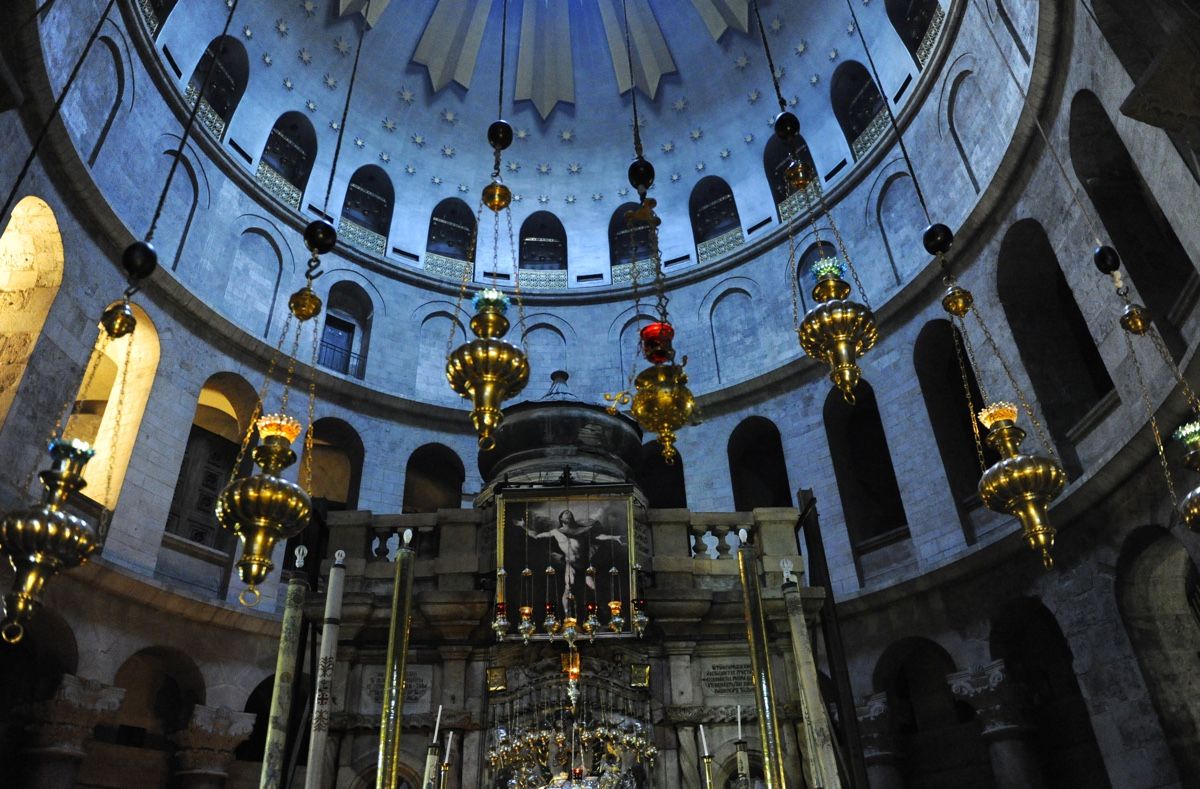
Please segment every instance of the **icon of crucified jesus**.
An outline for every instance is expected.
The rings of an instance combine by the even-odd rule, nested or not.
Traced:
[[[564,614],[570,610],[569,605],[578,575],[586,573],[587,566],[591,563],[603,542],[614,542],[620,545],[625,545],[624,536],[617,534],[605,534],[600,520],[590,520],[581,524],[570,509],[565,509],[559,513],[557,526],[549,518],[533,517],[534,524],[528,524],[522,519],[514,522],[515,527],[523,529],[532,539],[550,539],[551,543],[549,552],[552,563],[558,567],[563,576],[562,606]],[[591,591],[595,592],[595,578],[588,576],[584,581]],[[590,546],[585,557],[585,546]]]

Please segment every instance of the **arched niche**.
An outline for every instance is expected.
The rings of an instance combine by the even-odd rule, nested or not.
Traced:
[[[694,239],[697,249],[697,261],[702,262],[717,258],[743,243],[740,217],[732,190],[726,181],[717,176],[706,176],[695,184],[689,198],[689,211]]]
[[[970,393],[970,405],[964,387],[964,377],[955,343],[957,338],[963,363],[968,360],[957,328],[944,318],[927,322],[920,332],[914,345],[913,362],[918,382],[950,490],[960,516],[967,541],[972,543],[976,539],[967,513],[981,506],[978,491],[978,482],[983,471],[977,449],[982,448],[984,466],[989,466],[1000,457],[982,441],[983,431],[974,416],[984,405],[972,368],[966,365],[966,383]],[[981,444],[977,448],[977,434]]]
[[[1085,90],[1077,93],[1071,101],[1069,134],[1070,152],[1074,170],[1114,246],[1121,255],[1126,270],[1172,353],[1178,356],[1186,345],[1179,329],[1194,303],[1197,275],[1195,267],[1142,176],[1096,95]]]
[[[434,254],[460,261],[474,261],[476,245],[476,218],[467,203],[461,199],[452,197],[444,199],[435,206],[430,218],[426,246],[426,254]]]
[[[64,256],[63,243],[55,216],[49,205],[38,197],[28,196],[17,203],[0,239],[0,348],[4,349],[0,356],[0,427],[4,424],[63,278]]]
[[[755,315],[754,298],[744,287],[733,286],[728,288],[714,299],[709,314],[709,325],[712,342],[717,381],[726,384],[750,378],[756,371],[758,358],[749,350],[757,346],[758,332],[758,323],[751,317]]]
[[[859,555],[908,536],[907,518],[893,466],[887,439],[872,388],[864,380],[856,389],[856,405],[849,405],[836,389],[830,391],[824,406],[824,422],[838,489],[852,548]]]
[[[339,238],[354,246],[381,256],[385,254],[394,210],[395,194],[391,179],[383,169],[375,165],[364,165],[354,172],[349,183],[343,205],[339,227]]]
[[[167,520],[164,547],[180,549],[185,548],[178,541],[203,546],[219,552],[220,558],[196,551],[187,559],[164,560],[161,555],[155,572],[158,576],[221,596],[228,581],[229,558],[235,542],[231,533],[219,527],[214,514],[215,502],[221,491],[231,480],[239,451],[258,402],[258,396],[252,385],[237,373],[221,372],[209,377],[200,390]],[[249,456],[243,459],[243,471],[250,471]]]
[[[88,79],[79,80],[64,101],[64,113],[78,116],[85,121],[80,128],[78,141],[80,153],[86,156],[87,165],[92,168],[98,160],[124,101],[126,88],[126,64],[121,52],[122,45],[126,44],[120,33],[109,30],[112,34],[122,39],[120,44],[110,35],[100,35],[88,54],[82,70]]]
[[[297,111],[289,111],[279,117],[270,131],[259,161],[257,177],[274,194],[294,209],[300,210],[303,197],[317,153],[317,137],[312,124],[306,115]]]
[[[160,352],[158,333],[152,321],[139,305],[131,304],[137,323],[136,328],[130,335],[109,342],[102,333],[94,348],[75,400],[75,407],[64,430],[65,436],[86,441],[95,448],[95,455],[84,471],[86,486],[81,493],[110,511],[115,510],[157,370]]]
[[[997,290],[1016,345],[1051,435],[1065,459],[1072,454],[1080,423],[1113,390],[1114,386],[1044,229],[1035,219],[1023,219],[1009,228],[1002,240],[997,268]],[[1076,459],[1074,473],[1081,471]]]
[[[317,419],[313,424],[312,471],[310,494],[313,499],[324,499],[329,511],[357,509],[365,455],[364,445],[358,432],[344,420],[332,417]],[[307,462],[307,451],[300,462]]]
[[[1200,678],[1195,669],[1200,647],[1200,572],[1182,544],[1169,531],[1157,526],[1145,526],[1134,531],[1126,538],[1117,563],[1116,597],[1121,618],[1180,776],[1186,776],[1185,785],[1200,775]]]
[[[922,52],[922,45],[933,21],[942,12],[938,0],[885,0],[885,7],[889,21],[919,68],[924,67],[929,52]]]
[[[923,637],[908,637],[890,645],[880,657],[873,675],[875,691],[886,693],[900,747],[907,757],[899,763],[906,787],[938,786],[993,787],[992,769],[987,747],[973,709],[955,700],[946,677],[957,670],[953,660],[940,645]]]
[[[450,350],[465,341],[468,332],[464,325],[465,319],[452,314],[453,304],[447,303],[444,308],[432,312],[421,318],[419,333],[416,339],[417,350],[413,386],[416,396],[424,401],[459,404],[463,401],[449,386],[446,376],[446,357]]]
[[[1092,726],[1089,712],[1077,682],[1072,651],[1052,613],[1036,598],[1018,598],[1005,604],[993,619],[989,639],[992,658],[1004,661],[1009,677],[1025,697],[1019,700],[1036,733],[1029,740],[1034,746],[1047,785],[1064,789],[1106,789],[1111,785]]]
[[[232,275],[227,277],[223,297],[223,307],[226,314],[240,318],[244,324],[264,338],[269,336],[277,302],[279,286],[283,271],[283,252],[274,236],[263,227],[249,227],[241,232],[230,271]],[[248,293],[254,294],[254,298],[247,298]]]
[[[178,166],[171,182],[170,189],[154,242],[162,260],[170,255],[172,271],[178,270],[193,222],[200,204],[200,175],[203,171],[187,152],[180,156],[175,149],[167,149],[162,152],[169,160],[178,160]],[[177,233],[177,240],[167,240]],[[167,162],[166,168],[170,168],[171,162]]]
[[[441,509],[456,509],[462,507],[465,470],[463,462],[453,450],[439,443],[421,445],[410,456],[406,464],[402,508],[403,513],[434,513]]]
[[[760,507],[792,507],[792,498],[780,433],[774,422],[759,416],[751,416],[740,422],[731,434],[727,444],[727,454],[735,511],[747,512]]]
[[[243,711],[256,715],[252,730],[248,738],[238,745],[235,751],[235,757],[238,761],[255,762],[261,763],[264,757],[266,740],[270,722],[270,711],[275,679],[275,675],[272,674],[261,681],[248,696]]]
[[[334,284],[329,291],[328,301],[318,353],[318,364],[326,368],[362,380],[365,374],[374,310],[374,306],[369,294],[361,285],[351,280],[343,280]]]
[[[810,194],[807,205],[805,195],[801,192],[794,192],[785,177],[785,171],[792,158],[792,153],[788,146],[774,134],[770,134],[763,149],[763,168],[781,220],[784,221],[800,213],[806,208],[815,207],[815,196]],[[814,162],[807,142],[800,136],[796,143],[796,149],[798,158],[812,179],[818,178]]]
[[[78,669],[78,646],[72,629],[59,613],[44,606],[26,626],[24,638],[16,645],[4,644],[0,651],[0,763],[16,766],[28,757],[21,752],[27,744],[23,735],[23,724],[27,722],[25,706],[52,698],[65,675],[75,675]]]
[[[233,36],[224,36],[214,39],[205,50],[187,83],[187,97],[190,104],[199,96],[201,103],[199,118],[215,137],[223,140],[229,124],[243,96],[249,77],[249,60],[245,47]]]
[[[677,455],[673,464],[667,464],[662,455],[661,444],[655,440],[643,445],[635,475],[635,483],[647,498],[648,507],[657,509],[676,508],[687,508],[687,497],[684,472],[684,459],[681,454]]]
[[[561,221],[552,213],[545,211],[539,211],[532,214],[522,223],[519,234],[519,266],[523,269],[542,271],[566,271],[568,264],[567,236]]]
[[[610,265],[614,268],[621,266],[630,266],[634,263],[650,260],[653,255],[653,246],[650,226],[647,222],[632,220],[631,213],[639,207],[637,203],[628,202],[620,205],[611,216],[608,228],[608,234],[610,257]]]
[[[1029,64],[1031,60],[1030,52],[1017,29],[1005,0],[993,0],[997,15],[1012,41],[1024,63]]]
[[[864,66],[859,62],[851,60],[840,64],[831,78],[830,99],[834,114],[855,160],[861,158],[880,135],[886,126],[884,115],[886,109],[885,100],[876,84]]]

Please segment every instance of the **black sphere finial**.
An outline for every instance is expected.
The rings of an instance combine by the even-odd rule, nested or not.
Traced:
[[[1093,257],[1094,263],[1097,269],[1103,274],[1110,275],[1114,273],[1120,268],[1121,260],[1119,254],[1113,247],[1106,245],[1101,245],[1094,250]]]
[[[778,114],[774,121],[774,131],[776,136],[783,142],[790,142],[800,133],[800,122],[797,116],[789,111],[783,111]]]
[[[324,254],[330,252],[335,246],[337,239],[337,234],[332,224],[322,219],[316,219],[305,228],[304,239],[306,247],[312,252],[318,254]]]
[[[506,120],[498,119],[489,126],[487,133],[487,138],[489,143],[494,149],[501,150],[505,150],[512,144],[514,137],[513,127]]]
[[[130,244],[123,252],[121,262],[124,270],[131,281],[136,282],[150,276],[157,267],[158,263],[158,256],[153,246],[149,242],[138,240]]]
[[[946,224],[936,223],[926,228],[923,237],[923,244],[928,253],[932,255],[944,255],[948,253],[954,243],[954,236],[952,231]]]
[[[628,172],[629,182],[640,194],[644,195],[654,183],[655,177],[655,170],[652,164],[643,157],[639,156],[631,163]]]

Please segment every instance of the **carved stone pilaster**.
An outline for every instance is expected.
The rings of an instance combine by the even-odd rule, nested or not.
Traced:
[[[858,719],[864,759],[871,789],[900,789],[905,785],[899,768],[904,755],[897,736],[894,716],[886,693],[879,693],[867,697],[864,705],[857,708],[856,713]]]
[[[176,778],[179,786],[188,789],[217,789],[223,786],[237,746],[247,739],[251,733],[256,717],[253,713],[236,712],[226,707],[211,707],[198,705],[193,708],[192,715],[186,728],[172,735],[172,739],[178,748]]]
[[[26,711],[29,721],[26,727],[32,741],[25,751],[27,785],[39,787],[73,787],[80,763],[86,755],[86,743],[98,722],[105,716],[117,712],[123,700],[126,690],[72,675],[64,675],[52,698],[31,704]]]
[[[981,667],[947,675],[947,681],[955,698],[964,701],[974,709],[981,726],[983,736],[988,739],[1026,736],[1029,732],[1029,724],[1022,704],[1023,690],[1010,678],[1003,660],[998,660]]]

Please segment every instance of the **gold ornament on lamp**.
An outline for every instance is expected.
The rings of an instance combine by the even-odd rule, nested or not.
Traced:
[[[1067,481],[1066,475],[1042,426],[1004,358],[988,327],[974,308],[974,295],[954,281],[946,257],[953,243],[953,232],[945,225],[933,224],[924,232],[925,249],[937,258],[943,270],[946,288],[941,305],[950,317],[957,359],[982,474],[978,486],[981,499],[989,510],[1014,516],[1021,525],[1024,538],[1029,547],[1040,555],[1047,570],[1054,566],[1053,550],[1056,532],[1048,517],[1049,505],[1062,493]],[[989,350],[999,363],[1021,406],[1009,402],[989,402],[975,361],[976,357],[965,323],[967,314],[973,314]],[[1020,451],[1027,433],[1015,424],[1021,410],[1030,419],[1046,452],[1045,456]],[[978,423],[988,432],[983,440],[1001,458],[986,468]],[[972,370],[985,404],[976,416],[969,374]]]

